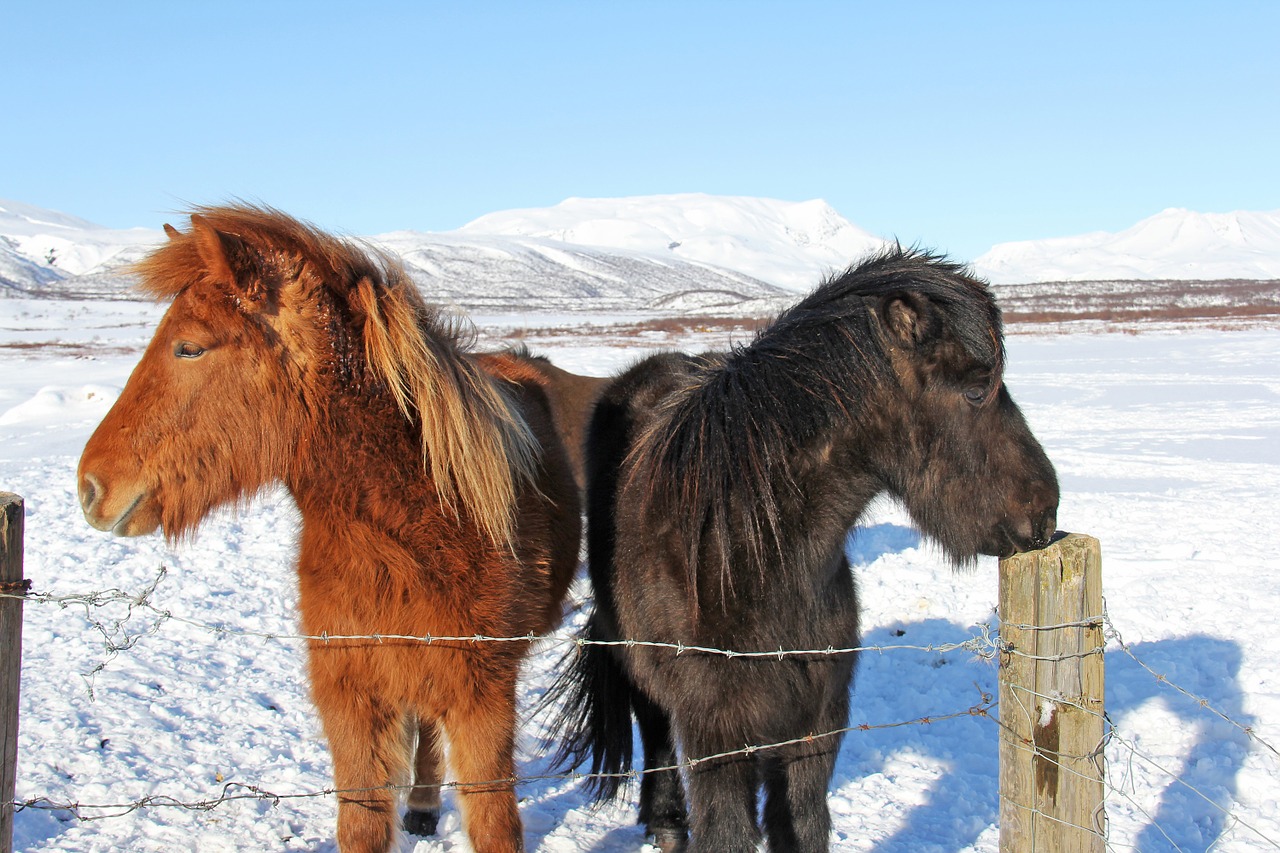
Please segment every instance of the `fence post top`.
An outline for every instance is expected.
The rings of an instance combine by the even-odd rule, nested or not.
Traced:
[[[1007,564],[1011,565],[1028,559],[1035,560],[1037,555],[1053,552],[1066,552],[1071,553],[1083,551],[1096,553],[1100,551],[1100,541],[1095,537],[1086,534],[1061,531],[1057,531],[1050,542],[1041,549],[1016,553],[1000,560],[1001,565]]]
[[[1085,544],[1096,543],[1099,541],[1094,537],[1086,534],[1073,532],[1058,531],[1054,536],[1050,543],[1050,547],[1054,545],[1065,543],[1074,543]]]

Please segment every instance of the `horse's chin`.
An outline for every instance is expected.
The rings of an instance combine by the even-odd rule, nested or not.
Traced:
[[[991,556],[1003,560],[1022,552],[1034,550],[1033,544],[1013,534],[1008,530],[1001,528],[990,533],[988,537],[977,549],[978,553],[985,556]]]
[[[151,505],[140,512],[135,510],[129,517],[120,521],[112,530],[115,535],[125,537],[137,537],[151,534],[160,529],[161,524],[159,508]]]

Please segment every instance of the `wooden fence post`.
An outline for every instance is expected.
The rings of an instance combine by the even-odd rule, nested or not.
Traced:
[[[13,853],[13,825],[16,776],[23,602],[21,598],[0,597],[0,853]],[[24,592],[27,586],[23,574],[24,503],[21,497],[7,492],[0,492],[0,592],[12,594]]]
[[[1040,551],[1016,555],[999,562],[999,613],[1002,650],[999,673],[1000,759],[1000,850],[1004,853],[1103,852],[1107,840],[1103,804],[1104,672],[1100,546],[1096,538],[1070,533]]]

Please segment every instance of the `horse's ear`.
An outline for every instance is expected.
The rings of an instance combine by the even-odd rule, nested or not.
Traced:
[[[263,268],[253,249],[237,236],[218,230],[201,214],[192,214],[191,219],[197,250],[208,274],[213,280],[232,287],[241,292],[243,296],[255,301],[263,296]]]
[[[181,234],[175,227],[166,222],[163,226],[164,231],[170,241],[178,240]]]
[[[937,334],[938,317],[936,309],[927,297],[917,293],[903,291],[887,295],[882,299],[879,312],[881,321],[889,335],[894,341],[903,346],[916,347]]]
[[[237,280],[236,272],[232,266],[232,257],[241,254],[239,241],[231,235],[222,234],[200,214],[191,214],[192,234],[195,238],[197,250],[207,272],[214,280],[227,284],[235,284]]]

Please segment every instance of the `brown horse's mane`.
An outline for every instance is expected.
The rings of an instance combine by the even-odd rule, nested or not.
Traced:
[[[457,510],[458,502],[495,543],[510,548],[514,540],[515,505],[520,481],[533,482],[538,462],[538,444],[504,381],[484,370],[471,351],[473,342],[460,319],[427,304],[398,260],[371,246],[333,236],[269,207],[237,204],[195,207],[191,212],[192,230],[185,233],[166,227],[171,239],[136,265],[142,291],[156,299],[171,299],[189,288],[227,288],[246,313],[264,299],[285,300],[288,292],[314,293],[314,287],[284,288],[292,280],[324,286],[346,310],[352,338],[363,341],[362,354],[372,374],[393,398],[398,408],[420,431],[424,467],[445,504]]]

